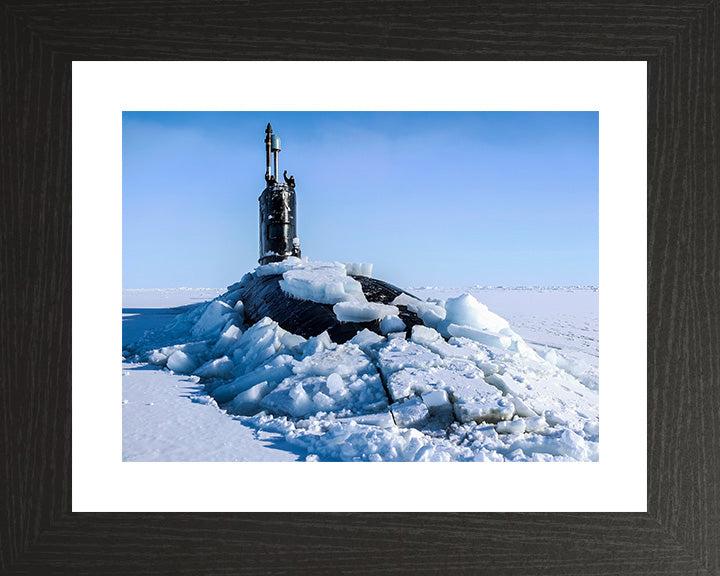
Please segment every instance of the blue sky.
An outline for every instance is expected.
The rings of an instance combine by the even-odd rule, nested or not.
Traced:
[[[298,232],[304,257],[320,261],[373,262],[375,276],[400,286],[539,285],[598,285],[598,116],[597,112],[123,112],[123,288],[226,287],[258,264],[258,197],[265,185],[264,129],[269,121],[281,139],[280,174],[285,168],[297,181]]]

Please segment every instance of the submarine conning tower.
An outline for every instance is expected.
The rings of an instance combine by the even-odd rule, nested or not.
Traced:
[[[274,134],[269,122],[265,131],[266,165],[265,177],[266,186],[259,198],[259,261],[261,265],[281,261],[291,256],[301,257],[300,245],[297,237],[295,183],[294,176],[287,176],[287,171],[283,172],[284,183],[279,183],[279,153],[281,149],[280,138]]]

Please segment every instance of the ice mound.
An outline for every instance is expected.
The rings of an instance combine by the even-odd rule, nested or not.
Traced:
[[[286,331],[268,316],[250,326],[245,323],[241,298],[243,279],[217,299],[188,309],[162,330],[147,333],[123,352],[127,358],[197,377],[220,408],[256,428],[282,434],[287,442],[307,452],[309,460],[420,461],[560,461],[597,460],[599,435],[597,372],[580,363],[569,361],[555,351],[538,354],[502,319],[470,295],[430,303],[403,294],[390,305],[367,302],[358,282],[347,275],[347,265],[315,263],[293,258],[256,268],[255,275],[283,274],[282,288],[292,296],[330,304],[340,320],[351,322],[378,320],[382,335],[364,329],[344,344],[335,344],[326,333],[306,339]],[[398,315],[401,307],[416,312],[425,324],[413,326],[409,339],[405,339],[405,325]]]

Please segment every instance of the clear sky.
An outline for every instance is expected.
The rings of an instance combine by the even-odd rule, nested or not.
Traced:
[[[373,275],[402,287],[493,285],[598,285],[598,186],[599,145],[598,112],[124,112],[123,123],[123,288],[198,287],[226,287],[258,264],[258,197],[265,185],[264,129],[269,121],[281,139],[280,170],[295,176],[297,184],[298,230],[303,255],[317,261],[373,262]]]

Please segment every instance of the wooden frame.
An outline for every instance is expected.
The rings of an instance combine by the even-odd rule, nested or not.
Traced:
[[[442,573],[623,574],[720,574],[720,251],[718,247],[720,204],[720,1],[675,2],[478,2],[434,3],[430,1],[314,3],[279,1],[252,4],[236,2],[107,2],[95,4],[9,0],[0,5],[0,237],[0,394],[0,494],[0,572],[11,574],[121,574]],[[290,59],[644,60],[648,61],[648,513],[624,514],[71,514],[71,61],[163,59]]]

